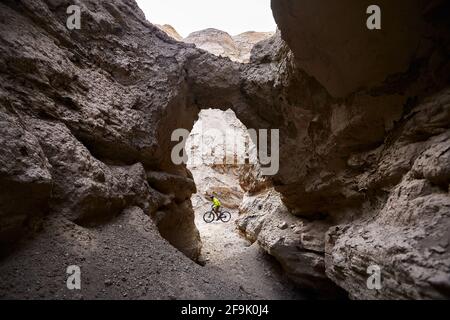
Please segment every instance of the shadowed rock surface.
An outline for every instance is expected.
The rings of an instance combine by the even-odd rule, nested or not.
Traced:
[[[195,124],[186,143],[186,150],[188,157],[187,167],[192,173],[195,183],[197,186],[197,191],[192,197],[194,207],[199,207],[207,204],[211,204],[210,196],[214,194],[218,197],[223,205],[228,208],[237,209],[241,203],[243,196],[243,191],[239,185],[239,177],[240,169],[245,162],[245,158],[251,152],[245,148],[252,142],[245,126],[241,123],[232,110],[223,111],[215,109],[209,109],[203,110],[199,113],[199,118]],[[257,161],[255,157],[253,161]],[[252,150],[254,152],[254,145]]]

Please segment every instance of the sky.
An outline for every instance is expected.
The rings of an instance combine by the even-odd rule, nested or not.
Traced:
[[[263,32],[276,30],[276,25],[272,13],[270,5],[270,0],[136,0],[138,4],[146,16],[147,20],[155,24],[169,24],[173,26],[181,36],[186,37],[192,32],[208,28],[216,28],[227,32],[232,35],[236,35],[243,32],[250,31],[256,31]]]

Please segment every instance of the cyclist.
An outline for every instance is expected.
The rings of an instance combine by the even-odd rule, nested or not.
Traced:
[[[213,195],[211,195],[210,198],[212,202],[212,208],[215,213],[216,213],[217,217],[217,221],[219,221],[222,215],[221,211],[220,210],[221,206],[221,202]]]

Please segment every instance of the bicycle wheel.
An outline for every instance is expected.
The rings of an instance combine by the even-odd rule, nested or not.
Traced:
[[[230,221],[231,219],[231,214],[229,212],[225,211],[223,213],[222,211],[221,218],[220,216],[221,221],[225,223]]]
[[[203,218],[206,223],[210,223],[214,221],[215,219],[215,214],[211,211],[209,211],[204,214]]]

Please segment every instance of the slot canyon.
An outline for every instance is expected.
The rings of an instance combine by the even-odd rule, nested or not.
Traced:
[[[151,24],[134,0],[1,0],[0,13],[0,299],[276,299],[291,300],[316,299],[402,299],[450,299],[450,2],[443,0],[378,0],[383,11],[382,30],[366,29],[367,9],[372,3],[366,0],[271,0],[271,7],[278,29],[274,32],[247,32],[234,37],[217,29],[206,29],[182,38],[172,26]],[[247,130],[279,130],[279,169],[275,175],[263,175],[257,145]],[[204,129],[233,130],[234,138],[249,149],[245,163],[223,163],[227,155],[213,136],[197,142]],[[210,194],[216,194],[232,217],[229,223],[204,223],[203,214],[210,209]],[[170,156],[177,143],[171,136],[177,128],[191,132],[185,147],[189,162],[176,165]],[[82,290],[67,290],[67,266],[79,266],[82,273]],[[73,3],[81,7],[81,29],[67,29],[67,8]],[[380,267],[382,287],[375,290],[367,285],[370,266]],[[206,152],[189,153],[207,146]]]

